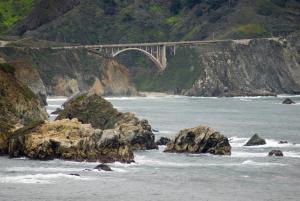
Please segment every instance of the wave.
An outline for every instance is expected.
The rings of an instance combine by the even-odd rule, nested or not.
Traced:
[[[65,179],[84,180],[91,180],[91,178],[85,178],[77,176],[60,173],[55,173],[57,174],[30,174],[26,175],[8,176],[3,176],[2,174],[1,178],[0,183],[14,183],[33,184],[47,184],[52,183],[56,180],[54,179],[61,179],[61,178]]]
[[[295,95],[285,94],[281,94],[276,97],[281,98],[300,98],[300,95]]]
[[[242,166],[284,166],[288,165],[283,163],[265,162],[257,162],[250,160],[246,160],[242,162],[237,162],[231,163],[233,162],[225,163],[192,163],[182,162],[184,163],[178,162],[169,162],[157,160],[147,159],[144,158],[146,157],[136,157],[136,165],[142,166],[146,166],[165,167],[204,167],[219,166],[223,167]]]
[[[69,172],[82,171],[82,168],[72,168],[54,167],[8,167],[10,168],[5,168],[5,171],[12,172],[10,171],[17,172]]]
[[[244,146],[246,143],[250,138],[240,137],[234,136],[229,138],[230,145],[233,147],[242,147],[251,149],[254,148],[274,148],[279,147],[277,148],[294,147],[300,147],[300,144],[299,144],[289,143],[291,142],[281,144],[279,143],[280,141],[273,139],[264,139],[266,140],[266,144],[265,145],[251,146]]]
[[[273,163],[269,162],[256,162],[251,160],[247,160],[243,162],[242,161],[241,165],[256,166],[287,166],[287,164],[281,163],[277,163],[271,162]]]

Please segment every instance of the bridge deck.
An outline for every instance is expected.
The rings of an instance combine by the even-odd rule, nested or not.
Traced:
[[[223,42],[230,42],[239,41],[241,40],[236,40],[229,39],[225,40],[213,40],[193,41],[187,41],[169,42],[165,42],[145,43],[138,43],[118,44],[114,44],[94,45],[81,45],[56,47],[52,47],[52,49],[64,49],[83,48],[113,48],[132,47],[136,47],[155,46],[160,46],[164,45],[165,46],[184,45],[192,45],[205,44]],[[261,39],[276,40],[280,39],[276,37],[273,38],[259,38]],[[251,39],[242,39],[245,40],[253,40]]]

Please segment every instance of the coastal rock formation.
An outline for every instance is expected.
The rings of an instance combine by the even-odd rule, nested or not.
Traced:
[[[9,63],[13,66],[14,66],[15,70],[15,75],[16,79],[20,81],[22,84],[27,86],[39,99],[42,105],[47,105],[47,100],[46,102],[47,96],[47,94],[46,89],[43,82],[40,77],[39,72],[31,66],[24,62],[20,61],[14,61]]]
[[[85,123],[90,123],[94,128],[105,129],[113,129],[120,133],[122,139],[128,142],[132,145],[133,149],[154,149],[158,147],[155,143],[155,138],[150,126],[147,120],[139,120],[134,114],[130,113],[122,113],[117,110],[113,108],[112,104],[100,96],[96,94],[83,93],[73,97],[68,101],[64,105],[64,109],[58,113],[57,120],[68,118],[70,119],[77,118],[80,122]]]
[[[101,164],[97,165],[94,169],[98,170],[99,171],[103,171],[101,170],[106,171],[112,171],[112,170],[108,165],[104,164]]]
[[[116,59],[111,58],[107,58],[98,54],[94,54],[85,49],[71,50],[55,50],[46,48],[36,49],[17,48],[11,47],[0,48],[0,54],[4,55],[7,61],[11,62],[16,60],[21,61],[35,61],[28,64],[30,65],[34,65],[36,70],[38,71],[45,86],[48,95],[65,96],[71,96],[79,92],[90,91],[99,95],[116,96],[124,96],[137,95],[138,93],[130,78],[129,72],[127,68],[119,63]],[[46,41],[46,46],[56,45],[49,42],[48,45]],[[43,45],[45,44],[37,42],[36,46]]]
[[[295,102],[289,98],[287,98],[281,103],[284,104],[295,104]]]
[[[269,152],[268,155],[269,156],[274,156],[283,157],[283,154],[281,150],[273,150]]]
[[[33,127],[25,128],[18,130],[10,137],[9,144],[9,153],[10,157],[18,157],[25,156],[34,159],[47,160],[56,158],[69,160],[82,161],[84,160],[89,161],[99,161],[105,163],[118,161],[126,163],[133,162],[134,157],[129,144],[120,140],[121,137],[119,132],[111,129],[107,130],[94,129],[90,124],[83,124],[76,119],[68,120],[70,119],[64,119],[62,120],[52,121],[39,124]]]
[[[265,139],[262,139],[262,138],[257,135],[259,134],[254,134],[247,142],[244,146],[253,146],[262,145],[266,144],[266,143]]]
[[[169,142],[164,152],[168,152],[189,153],[207,153],[219,155],[231,155],[231,147],[227,138],[218,132],[207,126],[198,126],[198,127],[181,130],[175,137],[174,141]]]
[[[161,137],[160,139],[156,141],[156,144],[159,145],[165,145],[171,141],[172,140],[166,137]]]
[[[14,130],[21,127],[32,124],[34,122],[46,120],[48,117],[45,107],[42,107],[37,97],[28,87],[24,85],[20,82],[14,77],[15,69],[12,65],[8,64],[0,64],[0,154],[7,154],[8,148],[8,139]]]

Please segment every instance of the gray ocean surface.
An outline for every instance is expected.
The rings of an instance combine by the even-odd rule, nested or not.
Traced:
[[[130,111],[136,113],[138,117],[148,119],[153,128],[157,130],[156,139],[162,136],[173,138],[180,129],[206,124],[219,131],[230,139],[232,150],[232,156],[216,156],[205,154],[177,154],[163,153],[164,146],[160,146],[158,150],[143,151],[135,152],[135,159],[136,163],[128,164],[115,163],[111,165],[114,172],[82,171],[86,168],[92,168],[99,163],[75,162],[59,160],[47,161],[35,161],[24,158],[10,159],[6,157],[0,157],[0,201],[9,201],[60,200],[69,201],[89,200],[118,201],[147,200],[151,201],[166,200],[192,200],[203,201],[226,200],[230,201],[267,200],[300,200],[300,96],[290,96],[298,103],[294,105],[284,105],[280,103],[286,96],[277,97],[246,97],[224,98],[185,97],[181,96],[112,98],[107,98],[119,111]],[[243,147],[243,145],[256,132],[267,141],[267,145],[251,147]],[[65,98],[48,98],[48,112],[53,111],[64,102]],[[267,157],[268,152],[273,149],[279,149],[283,151],[284,157]],[[287,140],[289,144],[279,144],[279,140]],[[79,173],[80,177],[68,175],[71,173]]]

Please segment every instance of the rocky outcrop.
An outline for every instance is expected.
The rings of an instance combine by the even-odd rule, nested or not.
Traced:
[[[244,146],[253,146],[262,145],[266,144],[266,143],[265,139],[262,139],[262,138],[257,135],[259,134],[254,134],[247,142]]]
[[[174,140],[167,144],[167,146],[164,152],[168,152],[189,153],[207,153],[219,155],[231,155],[231,147],[227,138],[218,132],[207,126],[198,126],[198,127],[187,129],[182,130],[176,135]]]
[[[133,154],[129,144],[120,140],[121,137],[119,132],[111,129],[107,130],[94,129],[90,124],[83,124],[76,119],[69,120],[68,118],[63,120],[45,122],[33,127],[23,129],[16,131],[9,141],[9,153],[10,157],[16,157],[25,156],[32,159],[47,160],[56,158],[69,160],[82,161],[84,160],[89,161],[99,161],[105,163],[118,161],[127,163],[133,162]]]
[[[170,139],[166,137],[161,137],[160,139],[156,141],[156,144],[159,145],[165,145],[170,142],[171,142],[171,139]]]
[[[48,116],[45,108],[41,106],[36,95],[27,87],[20,82],[14,77],[15,69],[12,65],[8,64],[0,64],[0,154],[6,154],[8,149],[8,139],[13,131],[18,128],[31,124],[38,121],[47,120]]]
[[[240,96],[263,95],[273,95],[283,93],[295,94],[300,93],[300,67],[299,62],[300,58],[299,54],[295,54],[299,49],[299,37],[294,38],[278,39],[240,40],[229,42],[223,42],[206,46],[199,46],[193,50],[200,55],[199,60],[199,65],[203,67],[202,73],[194,83],[190,89],[182,90],[181,94],[188,95],[221,96]]]
[[[94,169],[98,170],[99,171],[103,171],[101,170],[106,171],[112,171],[112,170],[108,165],[104,164],[101,164],[97,165]]]
[[[269,152],[268,155],[269,156],[274,156],[283,157],[283,154],[281,150],[273,150]]]
[[[47,105],[47,100],[46,102],[47,96],[46,89],[43,82],[40,77],[39,72],[31,66],[24,62],[20,61],[13,61],[9,63],[15,68],[15,74],[14,74],[17,80],[19,80],[22,84],[27,86],[39,99],[42,105]]]
[[[46,89],[48,95],[65,96],[71,96],[79,92],[88,91],[101,95],[112,96],[125,96],[136,95],[138,94],[136,89],[130,78],[129,72],[127,68],[119,63],[114,59],[105,57],[88,52],[86,49],[70,50],[55,50],[46,48],[36,49],[16,48],[12,47],[0,48],[0,54],[4,55],[9,62],[17,60],[22,61],[29,61],[28,65],[33,65],[40,75]],[[55,44],[47,44],[52,46]]]
[[[284,104],[295,104],[295,102],[289,98],[287,98],[281,103]]]
[[[139,120],[134,114],[130,113],[122,113],[117,110],[113,108],[112,104],[97,94],[83,93],[75,96],[64,104],[64,109],[58,113],[57,120],[68,118],[70,119],[77,118],[80,122],[85,123],[90,123],[94,128],[105,129],[113,129],[120,133],[122,139],[128,142],[132,145],[133,149],[154,149],[158,147],[155,143],[155,138],[150,125],[147,120]]]

